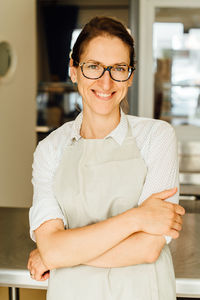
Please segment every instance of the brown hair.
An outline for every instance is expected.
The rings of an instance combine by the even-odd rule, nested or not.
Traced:
[[[124,25],[119,21],[113,18],[109,17],[94,17],[86,24],[81,32],[78,37],[74,45],[71,56],[73,60],[73,66],[77,66],[80,61],[80,57],[84,50],[84,48],[89,41],[98,36],[105,35],[117,37],[123,41],[129,48],[130,52],[130,66],[135,66],[135,58],[134,41],[132,37],[128,32]]]
[[[94,17],[86,24],[81,32],[78,37],[76,41],[72,50],[71,58],[73,59],[73,66],[77,67],[80,62],[80,57],[84,50],[84,47],[94,38],[100,36],[106,36],[117,37],[123,41],[129,48],[130,58],[130,66],[135,67],[135,57],[134,40],[125,27],[121,22],[113,18],[109,17]],[[127,100],[125,97],[121,102],[120,106],[125,113],[128,113],[129,109],[129,105]]]

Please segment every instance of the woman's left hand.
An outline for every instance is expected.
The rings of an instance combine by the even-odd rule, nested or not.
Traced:
[[[33,249],[35,250],[31,251],[29,257],[27,267],[30,272],[30,274],[31,278],[36,280],[39,281],[43,281],[49,278],[49,271],[47,267],[44,264],[41,257],[38,249]]]

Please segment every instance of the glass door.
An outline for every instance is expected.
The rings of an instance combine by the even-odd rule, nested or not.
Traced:
[[[154,101],[153,117],[165,120],[169,122],[173,125],[177,125],[190,124],[200,126],[200,8],[172,8],[155,8],[155,21],[153,25],[153,59],[154,81]]]

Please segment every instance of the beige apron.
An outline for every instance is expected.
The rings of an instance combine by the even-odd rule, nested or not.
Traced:
[[[100,139],[81,139],[66,148],[63,155],[55,176],[54,192],[66,219],[68,228],[73,228],[85,226],[89,224],[95,223],[121,213],[133,207],[137,207],[138,202],[146,176],[147,170],[146,166],[129,127],[127,135],[121,146],[112,138]],[[175,282],[172,262],[168,246],[165,246],[157,262],[153,264],[144,264],[118,268],[99,268],[82,265],[71,267],[52,270],[50,274],[49,284],[47,296],[48,300],[152,300],[175,300]]]

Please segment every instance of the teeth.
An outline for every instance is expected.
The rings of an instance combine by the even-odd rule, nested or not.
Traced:
[[[107,97],[111,96],[111,93],[109,94],[100,93],[96,92],[96,93],[98,96],[106,98]]]

